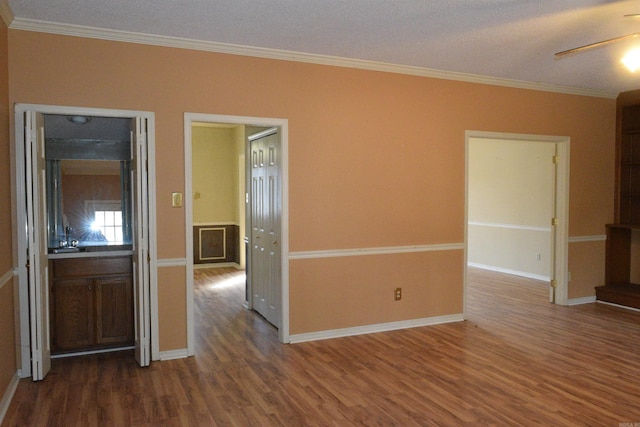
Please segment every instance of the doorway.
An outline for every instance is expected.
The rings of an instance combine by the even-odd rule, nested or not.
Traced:
[[[86,322],[77,323],[88,331],[92,349],[115,347],[121,343],[133,341],[135,358],[142,367],[151,361],[150,344],[153,318],[158,319],[151,302],[155,260],[154,114],[147,112],[20,104],[15,107],[16,139],[15,165],[16,199],[16,216],[19,229],[27,232],[17,234],[21,348],[22,357],[21,376],[42,380],[51,367],[51,324],[50,301],[54,292],[55,274],[49,271],[51,262],[72,263],[83,266],[94,265],[86,260],[104,260],[107,265],[117,256],[128,260],[118,272],[131,277],[115,279],[109,275],[98,282],[95,277],[61,281],[65,285],[73,283],[87,295],[86,304],[81,304],[76,308],[86,311]],[[62,199],[62,186],[78,179],[62,179],[65,171],[90,171],[96,175],[115,174],[104,181],[116,181],[113,187],[121,188],[96,198],[83,194],[78,204],[74,199]],[[120,333],[130,326],[124,322],[115,329],[92,328],[87,322],[97,321],[101,301],[116,294],[127,300],[133,300],[131,334]],[[62,208],[65,202],[68,207],[82,205],[94,218],[95,230],[80,223],[80,218]],[[126,137],[112,139],[106,128],[117,128],[116,123],[125,127]],[[93,124],[70,136],[62,124],[83,127],[93,120]],[[112,321],[126,316],[101,312]],[[121,221],[104,221],[108,215],[118,217]],[[94,270],[84,268],[86,276],[93,276]],[[104,189],[110,186],[103,183],[94,186]],[[73,232],[69,220],[77,222]],[[89,136],[90,127],[97,137]],[[100,334],[97,338],[92,334],[96,329]],[[50,158],[45,153],[55,153]]]
[[[194,126],[242,129],[244,149],[237,158],[238,170],[246,170],[245,176],[238,178],[242,185],[237,186],[246,190],[237,198],[238,212],[244,214],[240,221],[239,227],[240,231],[237,240],[241,254],[246,256],[247,278],[245,300],[245,307],[260,312],[260,307],[256,307],[253,290],[253,271],[266,271],[270,266],[277,277],[278,291],[276,296],[278,311],[276,317],[266,318],[278,328],[280,342],[288,342],[289,329],[288,314],[288,251],[287,156],[287,120],[277,119],[185,113],[185,193],[190,196],[185,198],[186,247],[198,249],[193,240],[198,236],[195,232],[194,208],[199,192],[194,187]],[[259,139],[273,134],[277,135],[278,157],[277,170],[279,181],[271,181],[271,188],[278,191],[271,194],[278,206],[278,217],[276,246],[271,241],[271,247],[277,247],[280,256],[275,263],[257,263],[257,257],[250,248],[252,239],[255,234],[252,228],[256,205],[255,200],[252,195],[257,193],[252,188],[252,148],[251,139]],[[194,250],[187,250],[187,347],[188,355],[195,355],[194,307]]]
[[[465,269],[472,267],[515,275],[548,282],[549,302],[563,305],[567,304],[568,190],[569,138],[563,137],[477,132],[467,131],[466,139]],[[466,312],[468,273],[465,277],[465,308]]]

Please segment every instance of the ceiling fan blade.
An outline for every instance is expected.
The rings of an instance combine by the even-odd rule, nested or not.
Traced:
[[[634,38],[640,36],[640,33],[635,33],[613,38],[611,39],[601,41],[578,47],[559,52],[555,53],[555,56],[559,57],[562,56],[580,52],[589,49],[593,48],[607,44],[623,40],[629,38]]]

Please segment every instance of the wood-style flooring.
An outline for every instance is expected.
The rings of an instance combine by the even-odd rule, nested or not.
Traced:
[[[51,373],[40,383],[22,379],[2,426],[448,426],[529,426],[624,426],[640,422],[640,313],[596,303],[570,307],[549,304],[547,283],[473,269],[469,270],[468,321],[291,345],[279,344],[276,330],[256,314],[243,308],[243,275],[231,269],[196,270],[196,357],[152,363],[149,368],[138,368],[129,352],[54,360]]]

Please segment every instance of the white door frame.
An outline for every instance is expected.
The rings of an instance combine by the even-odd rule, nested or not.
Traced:
[[[289,343],[289,270],[288,257],[289,253],[288,224],[288,119],[192,113],[186,112],[184,116],[185,193],[184,202],[185,211],[186,261],[186,274],[187,328],[187,354],[192,357],[195,353],[194,297],[193,268],[193,208],[192,159],[192,127],[194,122],[234,124],[252,126],[279,127],[281,132],[281,181],[282,207],[281,240],[282,260],[281,267],[282,281],[281,304],[281,326],[278,330],[280,343]],[[245,164],[250,157],[245,154]]]
[[[26,230],[26,216],[22,209],[26,205],[25,178],[24,151],[25,129],[24,115],[28,110],[44,114],[96,116],[104,117],[125,118],[142,117],[148,120],[149,126],[147,137],[148,163],[148,187],[149,243],[150,298],[149,305],[151,336],[152,343],[157,341],[158,336],[157,271],[156,225],[155,178],[155,121],[154,112],[62,106],[35,104],[15,104],[15,151],[12,159],[14,174],[15,201],[14,208],[17,230],[15,237],[17,244],[17,265],[19,288],[19,317],[21,365],[19,372],[21,378],[31,377],[31,353],[29,317],[29,306],[27,262],[27,252],[28,244],[26,235],[20,230]],[[152,360],[158,359],[152,353]]]
[[[568,250],[569,190],[570,138],[565,136],[557,136],[522,134],[476,131],[467,130],[465,134],[465,231],[464,240],[465,244],[464,259],[465,274],[464,279],[464,306],[465,318],[467,311],[467,286],[468,220],[469,181],[469,144],[471,138],[482,139],[497,139],[515,141],[550,143],[556,143],[558,159],[555,184],[555,204],[558,223],[555,230],[555,239],[553,243],[555,249],[552,264],[551,278],[556,280],[555,295],[551,295],[555,304],[568,305]]]

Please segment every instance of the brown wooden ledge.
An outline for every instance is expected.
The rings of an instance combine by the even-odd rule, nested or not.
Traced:
[[[640,285],[632,284],[619,284],[615,285],[600,286],[595,288],[597,300],[621,305],[640,309]]]

